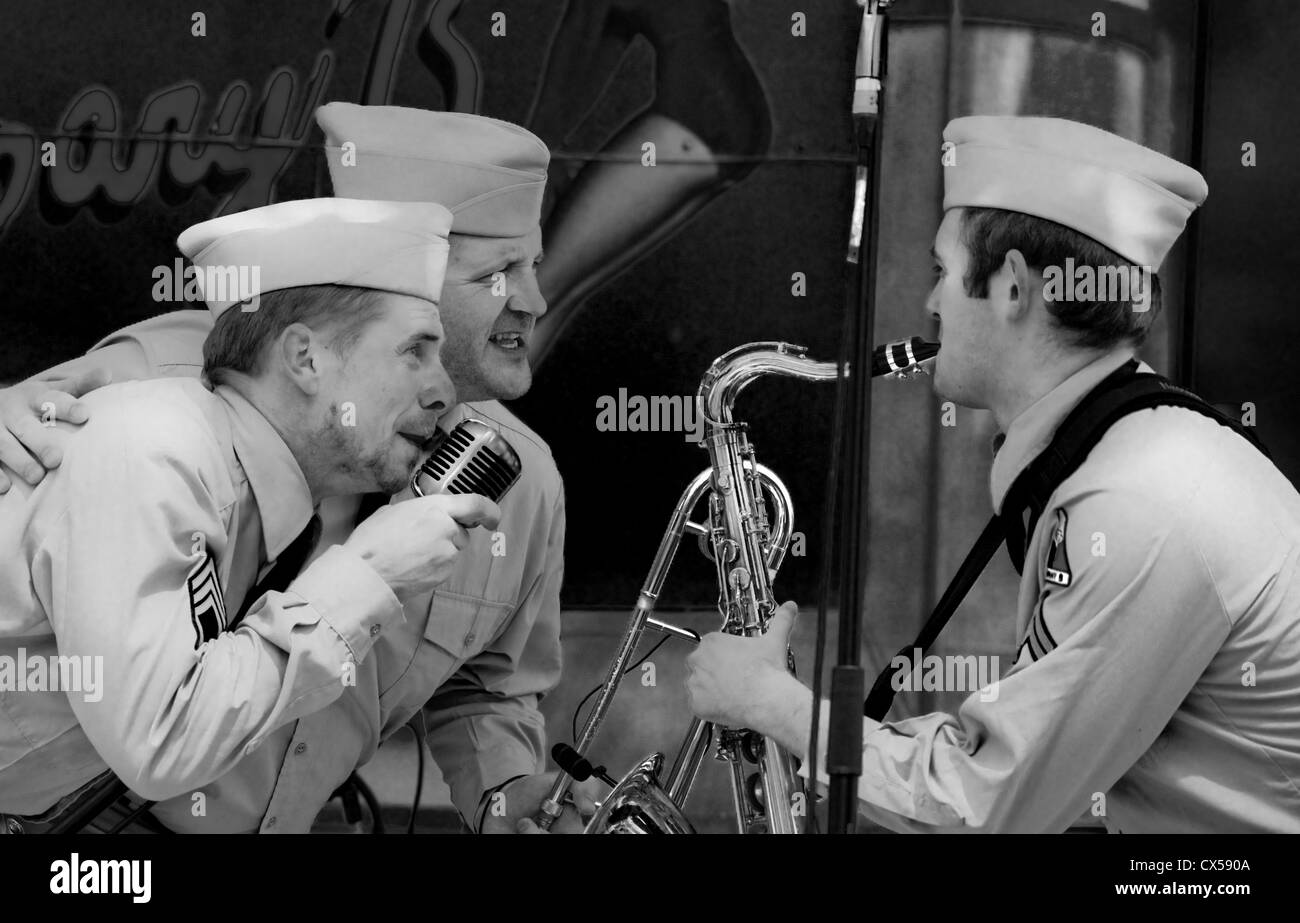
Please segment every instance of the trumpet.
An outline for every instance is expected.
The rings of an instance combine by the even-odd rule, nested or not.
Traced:
[[[561,814],[576,762],[585,763],[631,659],[647,629],[698,643],[698,634],[654,618],[655,607],[683,536],[695,534],[701,550],[716,566],[722,631],[750,637],[764,633],[777,606],[772,587],[793,532],[793,504],[788,489],[776,474],[756,461],[746,424],[733,419],[733,405],[743,389],[759,377],[774,375],[809,381],[833,381],[840,375],[837,363],[809,360],[804,347],[782,342],[759,342],[740,346],[715,359],[703,377],[695,399],[705,422],[704,443],[711,465],[690,482],[676,505],[593,708],[574,747],[556,746],[569,756],[537,817],[538,826],[547,830]],[[715,758],[728,764],[737,833],[797,834],[805,828],[808,809],[795,758],[774,740],[749,729],[717,726],[694,718],[667,777],[662,780],[664,753],[651,753],[615,784],[586,826],[585,833],[694,833],[684,810],[706,754],[716,742]],[[873,353],[871,375],[904,379],[927,372],[940,347],[915,337],[879,346]],[[707,497],[707,523],[692,522],[691,514]]]

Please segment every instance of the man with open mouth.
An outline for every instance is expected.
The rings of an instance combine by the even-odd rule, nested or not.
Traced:
[[[454,401],[454,390],[438,355],[443,335],[437,307],[447,255],[451,213],[437,204],[333,199],[289,201],[203,222],[186,230],[177,243],[198,268],[258,265],[264,270],[255,308],[207,289],[203,293],[216,320],[201,354],[210,389],[190,377],[120,382],[86,397],[87,425],[67,443],[65,463],[47,479],[0,496],[0,660],[101,658],[105,682],[93,698],[59,685],[17,692],[0,677],[0,829],[46,832],[83,808],[86,792],[115,791],[114,777],[140,797],[191,805],[193,791],[225,792],[224,774],[238,772],[305,718],[337,701],[389,631],[402,633],[405,603],[422,598],[445,580],[473,525],[497,526],[496,504],[480,496],[427,496],[384,509],[306,567],[302,564],[320,530],[316,509],[326,498],[402,489],[419,458],[409,432],[428,432]]]
[[[460,401],[439,424],[446,430],[467,417],[480,418],[500,431],[522,459],[522,476],[502,503],[502,521],[494,534],[477,529],[451,577],[434,592],[406,602],[406,624],[384,633],[337,704],[273,733],[232,771],[205,789],[206,815],[194,818],[188,797],[161,804],[152,812],[171,829],[200,832],[304,832],[340,784],[373,757],[381,742],[414,720],[450,786],[453,803],[471,830],[512,833],[521,819],[534,815],[554,777],[544,772],[545,728],[538,702],[560,680],[560,593],[565,518],[562,482],[546,443],[496,401],[520,397],[532,385],[527,345],[536,321],[547,310],[535,277],[542,254],[540,214],[550,152],[538,138],[516,125],[474,115],[331,102],[317,111],[336,197],[438,203],[452,210],[450,254],[439,307],[445,336],[440,355]],[[213,325],[207,311],[181,310],[144,321],[105,338],[93,351],[0,395],[0,461],[24,480],[39,480],[38,468],[58,461],[46,453],[53,431],[31,426],[33,410],[52,398],[66,420],[73,397],[48,393],[52,381],[72,392],[95,382],[94,369],[108,369],[115,379],[200,373],[202,345]],[[316,553],[347,536],[371,507],[359,497],[321,507],[325,531]],[[430,429],[409,420],[396,433],[415,455],[429,448]],[[577,832],[587,799],[581,794],[552,832]]]

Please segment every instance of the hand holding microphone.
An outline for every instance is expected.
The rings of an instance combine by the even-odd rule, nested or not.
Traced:
[[[523,465],[505,439],[480,420],[466,419],[444,436],[431,456],[414,474],[410,483],[414,498],[380,508],[356,528],[344,545],[352,548],[375,569],[399,598],[428,591],[447,579],[454,568],[457,555],[469,542],[469,529],[478,526],[495,530],[502,516],[497,504],[519,478]]]
[[[454,568],[457,555],[469,542],[469,529],[479,525],[493,530],[500,521],[500,508],[484,496],[435,494],[382,507],[358,526],[344,544],[366,561],[400,598],[428,591],[447,579]]]

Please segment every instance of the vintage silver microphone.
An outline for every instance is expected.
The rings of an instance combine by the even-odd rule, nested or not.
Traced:
[[[518,455],[500,433],[482,421],[470,418],[460,422],[449,432],[443,433],[433,453],[413,474],[410,484],[413,493],[420,497],[437,493],[460,494],[480,494],[498,504],[522,473],[522,464]]]

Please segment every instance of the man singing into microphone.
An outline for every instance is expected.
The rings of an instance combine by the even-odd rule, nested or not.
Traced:
[[[336,197],[441,203],[453,211],[451,250],[439,308],[447,338],[441,356],[461,402],[441,422],[446,429],[468,416],[483,419],[503,434],[522,459],[522,475],[505,499],[497,533],[476,529],[452,576],[438,590],[406,602],[406,622],[378,638],[375,655],[360,665],[355,683],[333,707],[282,729],[225,778],[206,788],[208,813],[196,819],[182,800],[153,809],[166,824],[182,831],[306,832],[338,786],[374,756],[380,744],[414,720],[451,789],[452,801],[471,830],[512,833],[520,820],[534,815],[554,776],[544,772],[546,733],[538,702],[560,680],[560,607],[565,517],[563,485],[546,442],[499,403],[525,394],[531,383],[528,349],[535,322],[547,310],[535,277],[542,254],[540,219],[550,151],[533,134],[507,122],[461,113],[330,103],[317,111]],[[207,311],[181,310],[147,320],[107,337],[91,352],[0,394],[0,461],[28,481],[40,479],[38,460],[56,464],[58,449],[33,412],[50,400],[65,420],[73,397],[48,392],[64,376],[93,376],[96,368],[108,368],[116,379],[199,374],[212,319]],[[365,513],[359,495],[323,503],[321,548],[343,540]],[[552,832],[576,832],[583,829],[576,810],[569,808]]]
[[[1160,406],[1131,413],[1112,425],[1079,468],[1056,487],[1028,540],[1016,615],[1017,658],[992,697],[973,692],[956,715],[937,713],[882,723],[865,718],[859,806],[872,820],[897,831],[1061,831],[1086,812],[1100,815],[1111,832],[1300,832],[1300,495],[1248,440],[1215,420],[1184,407]],[[1148,149],[1093,127],[1058,119],[973,117],[954,120],[943,133],[956,161],[945,169],[944,217],[934,240],[936,281],[924,310],[940,322],[942,344],[935,370],[936,392],[963,405],[992,411],[999,428],[991,477],[993,506],[1000,509],[1015,478],[1048,444],[1063,419],[1088,393],[1132,358],[1159,309],[1158,280],[1137,298],[1061,299],[1046,285],[1066,265],[1155,273],[1208,189],[1198,172]],[[711,634],[690,657],[689,692],[696,715],[769,734],[796,753],[807,754],[813,697],[785,668],[785,649],[796,609],[787,602],[760,639]],[[817,757],[825,766],[825,733]]]
[[[0,813],[4,830],[42,831],[79,806],[110,772],[140,797],[158,800],[186,796],[225,774],[283,727],[336,701],[383,633],[402,625],[402,600],[428,591],[446,578],[471,525],[497,526],[497,506],[483,497],[436,495],[388,507],[298,573],[320,530],[314,508],[325,497],[368,491],[397,492],[409,479],[455,392],[438,356],[443,334],[436,309],[446,264],[451,213],[439,205],[323,199],[278,204],[198,224],[181,235],[180,248],[193,260],[219,331],[204,356],[213,391],[191,378],[118,383],[86,398],[90,421],[67,445],[62,466],[34,488],[22,485],[0,497],[0,651],[5,665],[32,664],[25,686],[0,685]],[[255,288],[218,292],[213,281],[256,268]],[[88,673],[103,680],[93,688],[66,688]]]

